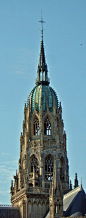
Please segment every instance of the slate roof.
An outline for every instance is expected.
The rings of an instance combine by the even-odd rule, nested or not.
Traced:
[[[50,210],[47,215],[46,214],[45,218],[50,218]]]
[[[64,215],[65,217],[72,216],[80,216],[80,215],[84,216],[86,213],[86,195],[82,187],[82,185],[79,186],[73,190],[68,193],[64,195],[63,200],[63,207]]]
[[[1,206],[0,207],[0,218],[21,218],[20,211],[18,208],[11,207]]]

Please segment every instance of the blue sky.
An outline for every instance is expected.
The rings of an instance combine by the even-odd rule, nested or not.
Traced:
[[[44,42],[46,59],[48,66],[48,75],[50,79],[50,84],[55,90],[59,99],[62,103],[63,112],[62,113],[64,124],[64,129],[66,130],[67,138],[67,154],[69,161],[69,174],[73,185],[74,183],[74,174],[78,172],[79,185],[81,182],[81,176],[83,187],[86,191],[86,116],[86,0],[32,0],[0,0],[0,204],[10,204],[10,193],[9,195],[11,179],[18,168],[18,163],[20,148],[20,134],[22,130],[23,114],[24,105],[32,89],[35,85],[35,80],[37,76],[37,67],[39,56],[41,34],[40,31],[40,23],[37,22],[41,19],[41,7],[42,9],[43,18],[46,22],[44,25]]]

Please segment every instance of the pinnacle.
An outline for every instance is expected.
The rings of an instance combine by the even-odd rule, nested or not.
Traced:
[[[44,48],[43,39],[41,42],[40,53],[39,62],[39,66],[43,66],[46,65],[45,56],[44,52]]]

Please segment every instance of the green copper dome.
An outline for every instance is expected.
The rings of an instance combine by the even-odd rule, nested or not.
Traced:
[[[38,111],[40,111],[40,109],[42,103],[43,111],[47,111],[47,107],[49,107],[49,111],[53,112],[51,111],[53,111],[53,106],[55,103],[56,109],[57,111],[58,105],[58,101],[55,91],[48,85],[41,84],[41,85],[36,86],[31,92],[29,97],[30,103],[30,107],[32,112],[36,109]]]

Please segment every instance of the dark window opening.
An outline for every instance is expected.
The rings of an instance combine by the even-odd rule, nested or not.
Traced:
[[[29,183],[29,186],[32,187],[34,185],[31,183]]]
[[[39,121],[37,117],[35,117],[33,126],[34,130],[34,135],[39,135]]]
[[[39,174],[39,167],[37,158],[36,158],[34,154],[31,159],[31,171],[32,173],[34,168],[36,174]]]
[[[45,180],[51,181],[53,177],[53,160],[51,155],[50,155],[46,157],[45,162]]]
[[[51,124],[48,118],[49,117],[47,117],[44,122],[44,135],[51,135]]]
[[[57,129],[59,133],[59,119],[57,117]]]
[[[64,158],[62,156],[60,160],[61,164],[60,173],[60,178],[63,183],[64,179]]]

